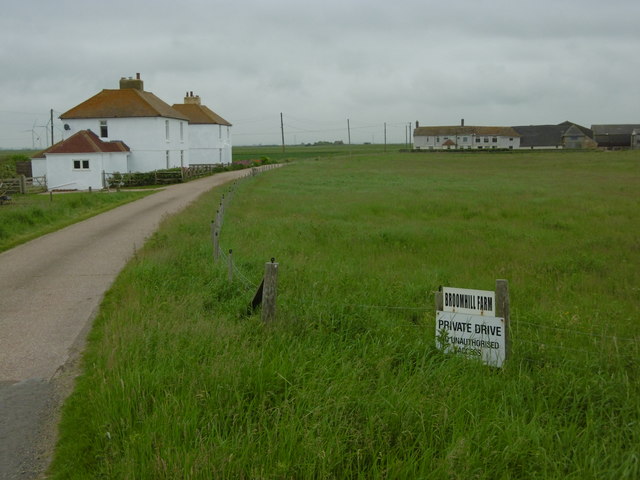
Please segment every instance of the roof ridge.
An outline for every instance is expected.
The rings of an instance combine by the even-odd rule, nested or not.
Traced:
[[[96,139],[103,144],[105,143],[94,134],[90,129],[80,131],[94,149],[94,152],[101,152],[101,146],[95,142],[93,137],[94,135]]]

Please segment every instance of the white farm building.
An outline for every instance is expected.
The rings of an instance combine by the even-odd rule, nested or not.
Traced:
[[[476,126],[444,126],[422,127],[416,126],[413,133],[413,148],[417,150],[494,149],[518,149],[520,145],[520,134],[510,127]]]
[[[189,118],[189,152],[190,164],[209,164],[214,163],[227,164],[231,163],[231,124],[207,107],[201,104],[201,98],[191,92],[185,96],[183,104],[175,104],[171,107]]]
[[[50,190],[64,185],[64,189],[75,189],[102,188],[102,172],[145,172],[171,168],[186,167],[192,164],[231,164],[231,124],[200,103],[200,97],[187,96],[184,103],[171,106],[150,92],[145,91],[142,79],[138,73],[136,78],[122,78],[118,89],[105,89],[61,115],[68,138],[37,154],[32,161],[33,176],[47,176],[47,183]],[[126,146],[126,152],[116,153],[109,151],[118,142]],[[103,155],[98,162],[95,156],[98,151]]]

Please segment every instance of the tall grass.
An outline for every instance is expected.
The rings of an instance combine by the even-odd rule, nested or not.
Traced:
[[[640,400],[638,353],[638,198],[639,170],[635,154],[590,153],[567,155],[398,155],[299,162],[240,183],[228,207],[222,237],[224,248],[231,248],[240,276],[228,283],[224,261],[212,266],[209,223],[223,190],[214,191],[178,218],[169,219],[122,274],[107,296],[92,332],[77,387],[65,406],[60,440],[52,470],[54,478],[638,478],[638,463]],[[510,280],[514,353],[501,371],[440,353],[434,347],[434,291],[439,285],[492,289],[496,277]],[[269,257],[280,262],[278,321],[264,326],[257,315],[246,315],[246,308]]]

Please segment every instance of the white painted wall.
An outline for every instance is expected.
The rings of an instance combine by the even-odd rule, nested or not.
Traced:
[[[434,135],[430,136],[414,136],[414,149],[422,149],[426,150],[431,149],[490,149],[518,149],[520,146],[520,137],[511,137],[491,135]],[[449,139],[456,145],[448,146],[443,146]]]
[[[190,164],[227,164],[231,163],[231,131],[229,126],[205,124],[189,124],[190,158]]]
[[[107,120],[108,137],[100,138],[104,141],[120,140],[127,144],[131,150],[128,164],[124,170],[118,170],[122,172],[146,172],[160,169],[171,168],[189,165],[189,137],[190,129],[187,121],[183,120],[160,117],[142,117],[136,118],[80,119],[68,119],[63,122],[70,126],[70,130],[65,130],[65,139],[81,130],[90,129],[100,137],[100,121]],[[167,122],[170,130],[167,139]]]
[[[35,159],[31,159],[32,175],[35,177],[41,177],[47,175],[47,163],[45,158],[39,158]]]
[[[46,154],[46,167],[47,185],[49,190],[60,189],[77,190],[102,189],[102,172],[126,172],[128,152],[114,152],[112,153],[55,154]],[[80,161],[89,160],[89,168],[74,169],[74,163],[76,159]],[[37,159],[35,162],[39,164],[41,160]],[[34,161],[32,163],[33,169]]]

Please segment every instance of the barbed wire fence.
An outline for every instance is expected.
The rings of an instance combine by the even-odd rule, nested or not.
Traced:
[[[535,321],[524,320],[517,314],[512,314],[509,337],[513,357],[536,362],[541,358],[532,358],[532,354],[543,356],[552,354],[551,352],[572,354],[567,357],[579,361],[593,357],[614,356],[619,359],[634,361],[640,360],[640,336],[622,336],[551,325]],[[222,196],[215,218],[211,224],[214,263],[220,262],[227,265],[227,277],[229,282],[236,281],[244,294],[255,294],[252,303],[254,309],[262,303],[264,309],[264,283],[268,276],[267,273],[258,283],[240,268],[234,258],[233,249],[229,248],[225,249],[220,244],[220,235],[224,220],[226,208],[233,198],[239,182],[262,172],[283,166],[278,163],[252,168],[247,174],[235,181]],[[401,323],[402,327],[431,330],[435,336],[435,306],[428,301],[429,295],[425,295],[425,305],[386,305],[359,303],[343,303],[327,302],[314,298],[312,304],[315,308],[320,307],[327,311],[339,308],[343,310],[386,311],[409,315],[411,321]],[[265,315],[272,321],[275,317],[275,310],[277,289],[273,288],[271,301],[273,310]],[[310,303],[288,298],[287,305],[299,308],[308,308]],[[275,265],[275,278],[270,279],[277,284],[277,264],[273,258],[266,265],[266,270]],[[421,321],[415,321],[416,315],[421,315]]]

